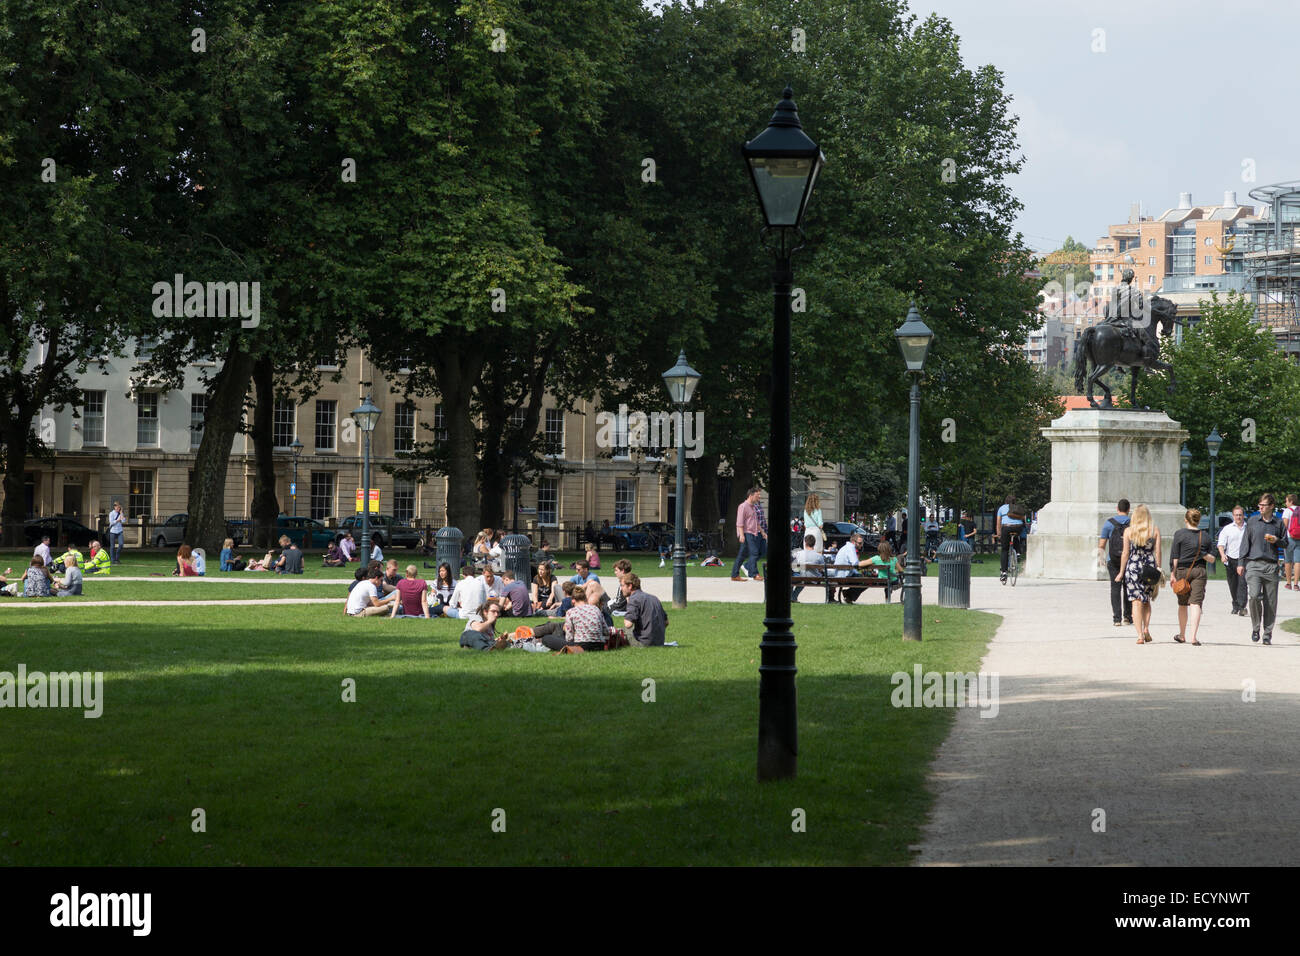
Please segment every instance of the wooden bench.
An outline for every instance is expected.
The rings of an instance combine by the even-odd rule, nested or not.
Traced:
[[[823,587],[826,591],[826,603],[834,603],[840,599],[840,590],[847,588],[887,588],[892,585],[886,578],[878,575],[875,567],[860,568],[852,565],[823,565],[809,567],[804,570],[815,567],[818,573],[800,575],[792,570],[791,587]],[[848,571],[852,572],[849,576],[837,577],[828,576],[825,572],[832,571]],[[894,581],[895,586],[902,581]]]

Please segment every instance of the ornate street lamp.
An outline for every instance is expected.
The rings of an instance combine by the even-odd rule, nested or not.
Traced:
[[[909,462],[908,487],[908,527],[902,601],[903,609],[903,640],[908,641],[922,641],[921,565],[919,541],[919,422],[920,397],[919,382],[933,337],[932,331],[925,325],[913,303],[910,307],[905,322],[895,333],[907,370],[912,376],[910,395]]]
[[[1211,533],[1217,536],[1217,513],[1215,509],[1215,495],[1216,459],[1223,442],[1222,438],[1217,431],[1217,425],[1212,428],[1212,432],[1206,439],[1207,450],[1210,457],[1210,495]]]
[[[292,516],[297,517],[296,502],[296,489],[298,478],[298,467],[299,459],[304,447],[304,446],[296,435],[290,446],[293,457],[293,479],[291,487],[292,511]]]
[[[684,460],[683,427],[687,413],[687,409],[701,375],[689,365],[683,349],[675,366],[662,374],[671,400],[678,412],[676,431],[677,473],[676,477],[675,540],[673,556],[673,608],[686,608],[687,602],[684,514]]]
[[[1180,459],[1181,487],[1181,504],[1185,509],[1187,506],[1187,499],[1186,486],[1192,455],[1184,442],[1179,454]]]
[[[368,393],[363,404],[352,412],[353,418],[364,434],[364,454],[361,543],[367,562],[371,553],[368,515],[369,511],[370,483],[370,445],[371,435],[377,424],[382,411],[372,403],[370,394]]]
[[[783,525],[790,515],[790,296],[792,281],[791,256],[802,244],[801,222],[825,157],[818,145],[803,132],[791,88],[787,86],[766,129],[742,148],[764,218],[763,235],[776,259],[773,273],[774,307],[769,454],[769,514]],[[758,771],[760,781],[795,777],[797,768],[796,646],[792,630],[790,564],[783,551],[767,566],[765,631],[761,642]]]

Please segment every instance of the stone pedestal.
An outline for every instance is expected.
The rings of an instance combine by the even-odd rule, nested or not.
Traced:
[[[1184,527],[1184,508],[1179,504],[1180,448],[1189,434],[1163,411],[1147,412],[1089,408],[1071,410],[1042,431],[1052,444],[1051,502],[1038,512],[1038,532],[1029,535],[1024,573],[1029,577],[1104,580],[1107,575],[1105,564],[1097,560],[1097,546],[1101,525],[1114,514],[1118,499],[1127,498],[1133,507],[1143,503],[1149,508],[1162,536],[1162,561],[1165,567],[1174,532]]]

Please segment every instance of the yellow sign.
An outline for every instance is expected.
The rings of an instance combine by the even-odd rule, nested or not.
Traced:
[[[369,505],[368,512],[374,514],[379,512],[380,494],[379,489],[370,489]],[[355,512],[359,514],[362,512],[363,489],[356,489],[355,506]]]

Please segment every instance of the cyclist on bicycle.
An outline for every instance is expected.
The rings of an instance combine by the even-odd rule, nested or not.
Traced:
[[[1003,505],[997,511],[995,521],[995,537],[1000,541],[1000,583],[1007,583],[1009,550],[1013,539],[1019,556],[1023,560],[1024,552],[1023,536],[1025,529],[1026,511],[1024,507],[1016,503],[1016,495],[1008,494]]]

